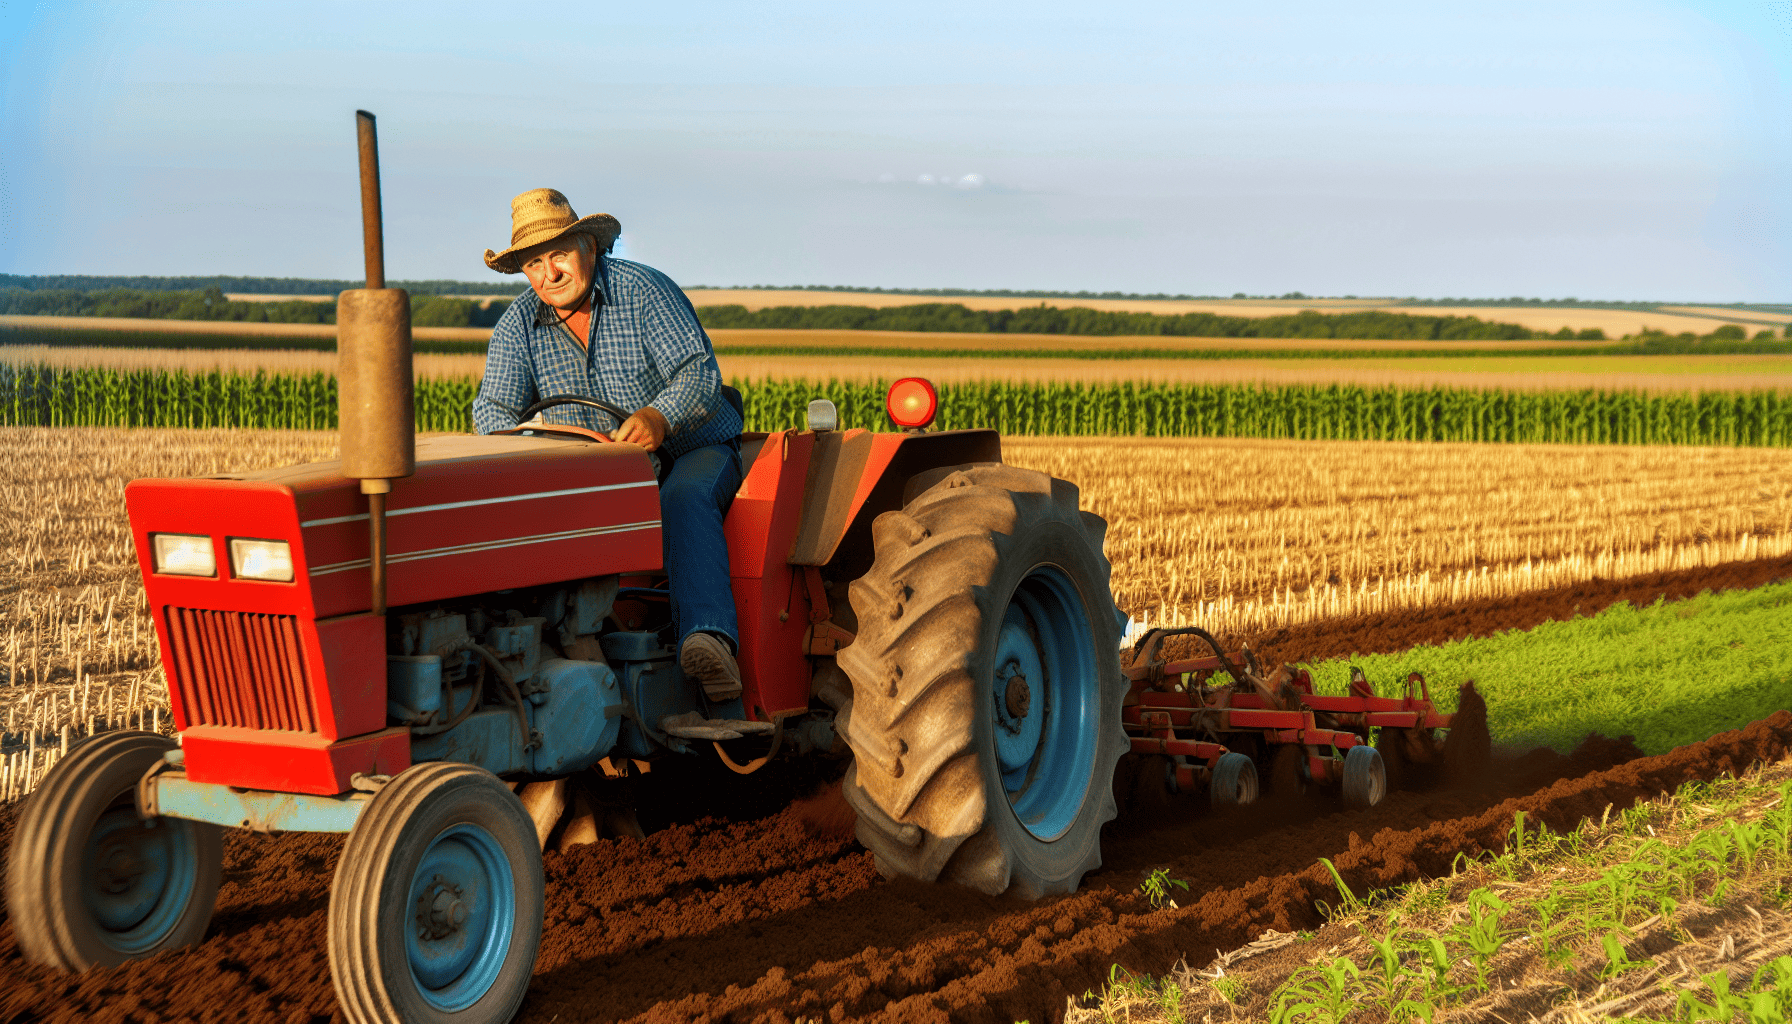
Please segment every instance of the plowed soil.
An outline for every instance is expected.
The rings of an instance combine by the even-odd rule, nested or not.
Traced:
[[[1104,832],[1105,865],[1076,894],[1032,903],[945,886],[883,880],[855,841],[837,795],[813,767],[775,766],[739,782],[692,764],[639,780],[646,839],[607,840],[547,856],[548,918],[535,979],[521,1021],[956,1021],[1000,1023],[1058,1020],[1068,996],[1099,987],[1112,963],[1159,975],[1184,954],[1195,962],[1243,944],[1267,928],[1287,931],[1321,924],[1314,902],[1337,895],[1318,858],[1329,857],[1358,892],[1448,871],[1455,855],[1500,848],[1518,810],[1560,829],[1694,779],[1739,771],[1792,750],[1792,712],[1657,757],[1643,758],[1627,741],[1592,737],[1569,757],[1545,750],[1499,761],[1470,786],[1394,794],[1372,811],[1346,811],[1319,793],[1218,820],[1193,800],[1124,785],[1125,810]],[[326,908],[340,837],[233,833],[227,838],[225,879],[212,929],[199,946],[113,969],[66,977],[22,962],[8,921],[0,921],[0,1024],[16,1021],[339,1021],[325,958]],[[1396,623],[1321,624],[1313,634],[1259,638],[1271,657],[1292,659],[1401,648],[1594,611],[1612,602],[1764,582],[1789,573],[1781,566],[1734,567],[1688,579],[1578,587],[1546,599],[1493,609],[1448,609]],[[1179,909],[1154,910],[1133,890],[1158,866],[1190,884]],[[9,846],[14,810],[0,810],[0,841]],[[784,797],[807,788],[818,794],[785,807]]]

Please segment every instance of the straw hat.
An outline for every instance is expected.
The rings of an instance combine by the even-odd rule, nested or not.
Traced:
[[[620,229],[618,220],[609,214],[595,214],[579,219],[564,194],[549,188],[537,188],[518,195],[512,201],[513,228],[510,246],[501,252],[486,250],[484,259],[487,266],[500,273],[513,274],[521,271],[515,255],[522,250],[576,232],[588,234],[596,238],[598,253],[608,252]]]

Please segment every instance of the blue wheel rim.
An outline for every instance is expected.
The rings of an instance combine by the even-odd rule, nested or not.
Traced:
[[[96,925],[98,938],[112,949],[131,957],[154,950],[178,926],[196,890],[198,856],[197,839],[190,823],[162,817],[146,822],[139,818],[133,802],[122,802],[107,809],[98,818],[82,853],[81,899]]]
[[[1082,807],[1094,773],[1100,686],[1089,615],[1077,588],[1060,568],[1043,564],[1033,569],[1017,588],[1004,614],[987,695],[992,702],[991,743],[996,770],[1014,815],[1033,837],[1046,841],[1057,839],[1070,829]]]
[[[419,992],[430,1005],[445,1012],[458,1012],[480,999],[495,983],[508,956],[516,918],[515,883],[508,857],[492,833],[477,825],[464,823],[451,826],[434,839],[411,878],[404,921],[407,959]]]

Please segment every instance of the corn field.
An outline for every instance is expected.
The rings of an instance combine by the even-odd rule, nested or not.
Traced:
[[[1112,437],[1233,437],[1262,439],[1792,447],[1792,396],[1764,390],[1658,394],[1633,391],[1527,391],[1439,387],[1150,383],[973,382],[941,386],[939,428],[992,427],[1009,436]],[[330,375],[0,365],[0,425],[176,427],[324,430],[336,425],[336,383]],[[888,429],[882,402],[888,382],[764,380],[737,383],[745,397],[747,430],[770,430],[801,425],[805,407],[813,397],[835,401],[842,426]],[[476,378],[425,378],[416,382],[417,428],[424,431],[468,431]]]

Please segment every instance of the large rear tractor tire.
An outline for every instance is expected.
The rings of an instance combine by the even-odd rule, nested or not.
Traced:
[[[1102,552],[1106,522],[1079,509],[1076,486],[1045,474],[998,464],[978,464],[947,471],[898,512],[883,513],[873,524],[874,565],[849,591],[860,632],[839,661],[852,683],[852,697],[839,714],[840,728],[855,755],[843,791],[858,813],[857,833],[884,875],[955,881],[992,894],[1011,892],[1029,898],[1074,891],[1085,873],[1100,865],[1100,827],[1115,816],[1114,768],[1129,745],[1120,721],[1126,685],[1117,654],[1121,619],[1109,591],[1110,567]]]
[[[116,732],[83,742],[54,766],[28,800],[16,826],[6,877],[6,906],[21,953],[31,962],[75,972],[96,966],[111,966],[199,942],[210,921],[221,879],[222,835],[217,826],[161,817],[144,821],[137,813],[136,788],[142,776],[176,746],[170,738],[143,732]]]
[[[334,881],[328,915],[328,954],[340,1007],[350,1024],[504,1024],[514,1017],[526,993],[539,945],[543,920],[544,878],[535,825],[516,796],[489,771],[463,764],[434,762],[415,766],[390,781],[364,809],[345,845]]]

